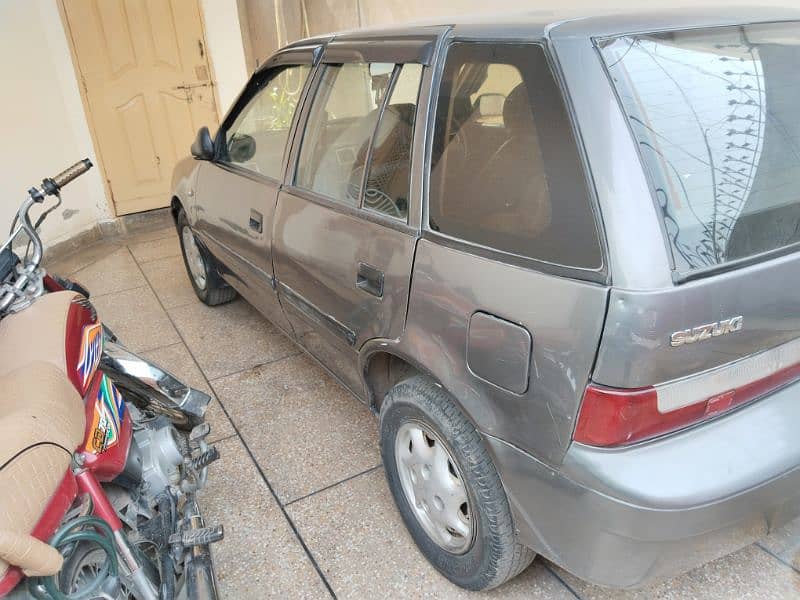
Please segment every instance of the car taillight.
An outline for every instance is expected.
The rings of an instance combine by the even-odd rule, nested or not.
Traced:
[[[690,381],[674,384],[636,389],[611,388],[592,383],[586,386],[573,440],[588,445],[606,447],[627,445],[669,433],[712,418],[763,396],[800,378],[800,364],[795,364],[736,387],[692,400],[684,396],[684,405],[673,408],[676,392],[690,392],[691,383],[702,390],[702,382]]]

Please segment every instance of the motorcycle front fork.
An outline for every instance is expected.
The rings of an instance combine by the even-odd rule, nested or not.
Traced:
[[[74,472],[78,488],[82,492],[91,497],[94,514],[108,524],[113,533],[115,546],[119,557],[130,574],[131,579],[137,590],[140,597],[146,600],[158,600],[159,595],[157,590],[146,575],[142,565],[136,559],[123,530],[123,525],[100,483],[92,471],[79,467]]]

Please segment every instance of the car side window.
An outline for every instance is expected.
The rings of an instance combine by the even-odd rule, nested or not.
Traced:
[[[222,161],[231,163],[250,171],[276,179],[280,179],[282,175],[283,157],[292,121],[302,91],[311,69],[309,65],[298,65],[279,68],[271,72],[257,84],[257,91],[224,133],[224,144]]]
[[[301,147],[295,181],[296,185],[353,207],[357,207],[360,194],[360,186],[370,141],[378,119],[379,109],[386,93],[394,66],[390,63],[347,63],[339,65],[328,65],[325,69],[309,115]]]
[[[365,185],[363,203],[363,207],[406,221],[408,212],[408,197],[410,189],[411,157],[415,116],[422,73],[422,66],[418,64],[403,64],[396,77],[387,104],[381,117],[373,142]]]
[[[451,44],[447,55],[437,103],[429,188],[429,224],[432,230],[492,249],[555,264],[586,269],[596,269],[602,267],[602,253],[588,189],[568,115],[542,46],[532,44],[497,44],[476,42]]]

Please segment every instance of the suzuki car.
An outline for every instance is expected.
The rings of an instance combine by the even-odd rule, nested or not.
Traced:
[[[514,15],[322,36],[300,41],[278,51],[254,73],[215,135],[201,128],[190,156],[176,167],[172,205],[192,286],[209,306],[243,296],[379,416],[383,466],[397,506],[419,549],[440,572],[465,589],[487,589],[509,580],[540,554],[582,578],[606,586],[631,587],[681,572],[741,547],[800,514],[800,112],[800,13],[760,8],[572,18]]]

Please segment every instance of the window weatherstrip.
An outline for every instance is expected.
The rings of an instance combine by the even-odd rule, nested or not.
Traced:
[[[398,37],[366,38],[350,38],[336,39],[328,43],[325,48],[321,59],[323,63],[337,64],[348,63],[412,63],[421,64],[426,66],[430,65],[437,39],[436,35],[426,36],[407,36],[403,35]]]

